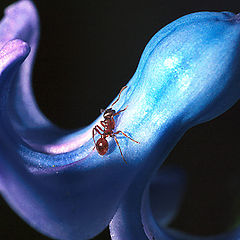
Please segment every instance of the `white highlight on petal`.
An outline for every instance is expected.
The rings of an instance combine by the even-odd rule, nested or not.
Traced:
[[[177,67],[175,66],[179,63],[179,59],[177,57],[173,56],[174,57],[170,57],[165,60],[163,64],[165,67],[172,68]]]
[[[183,74],[183,76],[179,78],[179,87],[180,91],[185,91],[188,87],[190,84],[191,80],[188,74]]]

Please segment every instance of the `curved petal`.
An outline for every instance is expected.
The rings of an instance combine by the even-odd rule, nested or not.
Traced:
[[[239,33],[240,29],[238,15],[234,16],[230,13],[214,13],[203,12],[188,15],[170,24],[155,35],[148,45],[142,57],[144,63],[140,62],[141,69],[136,73],[140,76],[136,81],[140,81],[141,87],[137,95],[138,87],[134,93],[143,106],[136,109],[143,114],[138,116],[144,128],[138,131],[144,132],[145,145],[151,145],[154,140],[159,148],[153,148],[151,156],[146,157],[123,199],[119,208],[110,225],[111,235],[116,239],[135,239],[138,235],[145,239],[182,239],[178,234],[172,236],[160,229],[152,215],[148,214],[149,207],[144,204],[148,201],[148,187],[152,177],[172,148],[188,128],[201,122],[209,120],[224,112],[239,99]],[[223,239],[236,239],[238,232],[228,234],[220,237]],[[156,137],[154,131],[158,133]]]
[[[128,165],[124,164],[118,148],[112,138],[109,140],[110,150],[103,157],[93,150],[93,143],[91,133],[93,126],[99,122],[101,117],[84,129],[74,133],[67,133],[52,125],[39,111],[34,101],[29,80],[33,56],[32,54],[15,75],[7,83],[8,91],[0,90],[1,101],[0,137],[3,156],[1,158],[4,174],[2,178],[2,194],[16,211],[21,216],[36,229],[54,238],[61,239],[89,239],[105,228],[121,203],[118,213],[124,213],[126,217],[125,206],[132,206],[134,210],[133,218],[137,210],[140,214],[142,194],[150,179],[179,139],[190,126],[210,119],[222,113],[239,99],[238,66],[234,63],[239,62],[238,46],[240,27],[232,13],[197,13],[182,18],[171,24],[155,35],[144,52],[137,71],[115,106],[116,111],[128,105],[128,109],[116,118],[116,127],[142,143],[137,144],[119,135],[119,142]],[[16,27],[9,28],[11,38],[20,38],[28,42],[34,51],[38,34],[35,30],[38,22],[36,12],[30,1],[22,0],[7,11],[7,15],[0,28],[6,27],[8,22],[13,23],[15,18],[19,17]],[[142,227],[140,233],[145,237]],[[113,222],[118,221],[116,215]]]
[[[148,202],[147,206],[153,210],[154,219],[157,221],[160,226],[164,226],[168,224],[173,218],[177,212],[183,196],[186,186],[186,177],[181,169],[174,167],[167,167],[160,170],[154,177],[150,187],[146,189],[147,194],[146,195]],[[137,216],[135,211],[139,211],[138,206],[138,201],[141,202],[141,198],[134,198],[130,197],[129,199],[124,199],[124,203],[120,207],[115,215],[113,220],[110,225],[110,230],[111,236],[113,240],[136,239],[148,239],[145,234],[142,227],[142,222],[140,214]],[[152,206],[150,207],[150,201]],[[150,195],[151,200],[149,198]],[[149,233],[147,236],[149,237]]]
[[[30,48],[27,43],[24,42],[20,40],[16,39],[8,42],[3,45],[0,51],[0,87],[2,91],[7,92],[11,89],[9,89],[9,84],[13,79],[19,69],[19,68],[21,64],[28,55],[30,51]],[[8,141],[4,134],[5,131],[9,130],[9,128],[3,128],[6,124],[5,120],[4,122],[4,117],[6,110],[3,106],[6,104],[7,100],[6,96],[2,95],[0,97],[0,101],[2,105],[0,109],[0,120],[1,138],[3,138],[3,142]],[[1,164],[0,173],[0,190],[2,190],[4,186],[3,185],[5,173],[3,165],[6,158],[2,157],[0,159]],[[4,148],[1,143],[0,147],[1,145],[0,153],[1,152],[5,149]]]
[[[239,239],[240,233],[240,227],[230,232],[213,236],[205,237],[201,237],[188,234],[175,230],[168,228],[158,224],[154,215],[150,202],[148,189],[146,189],[144,193],[142,204],[142,208],[141,212],[143,227],[144,225],[144,230],[146,234],[150,240],[183,240],[181,239],[188,240],[227,240],[232,239],[230,240],[235,240]],[[162,208],[165,208],[163,207],[165,206],[160,203]]]
[[[1,151],[8,152],[4,149],[9,145],[15,154],[5,154],[1,159],[1,186],[2,194],[16,211],[21,216],[31,225],[44,233],[59,239],[87,239],[97,234],[107,226],[114,213],[121,195],[122,189],[118,190],[120,184],[126,189],[126,183],[122,184],[121,175],[125,175],[129,170],[122,163],[121,157],[116,157],[118,164],[111,164],[111,158],[108,167],[96,153],[92,154],[93,161],[91,165],[87,161],[79,162],[73,167],[68,165],[68,170],[54,168],[82,159],[92,151],[92,141],[83,149],[78,149],[74,152],[61,155],[49,155],[32,150],[23,142],[26,138],[32,142],[36,142],[33,138],[37,133],[42,134],[42,141],[49,142],[49,136],[56,140],[60,137],[55,133],[57,128],[51,125],[41,114],[36,107],[31,90],[30,81],[30,71],[36,45],[38,31],[36,10],[30,1],[20,1],[7,9],[5,18],[0,25],[0,38],[4,43],[12,39],[21,37],[31,45],[32,51],[29,57],[20,68],[13,69],[11,62],[16,61],[13,54],[13,61],[4,62],[2,57],[2,69],[10,74],[0,76],[0,81],[6,85],[0,89],[1,103],[0,111],[1,117],[1,141],[9,144],[1,144]],[[112,187],[102,191],[107,182],[106,180],[114,177],[113,181],[108,183]],[[48,173],[40,172],[46,162]],[[2,48],[1,57],[8,50],[14,49],[8,46],[7,50]],[[67,148],[58,144],[57,149],[62,149]],[[70,148],[72,144],[65,140]],[[112,196],[113,190],[117,194]],[[98,168],[94,167],[99,162]],[[81,172],[76,170],[81,167]],[[61,131],[61,135],[66,132]],[[110,202],[109,206],[107,198]]]
[[[173,219],[176,215],[178,211],[184,195],[186,191],[187,180],[183,169],[177,167],[171,166],[169,167],[165,167],[161,168],[151,182],[149,187],[147,196],[149,197],[149,203],[153,213],[155,219],[160,226],[167,226]]]
[[[14,39],[20,39],[28,43],[31,47],[31,52],[26,60],[22,65],[18,73],[14,76],[16,82],[12,87],[11,91],[15,95],[11,97],[13,102],[10,111],[16,114],[15,118],[20,118],[19,115],[24,116],[25,120],[29,118],[28,125],[33,124],[33,127],[36,121],[41,122],[43,117],[39,112],[38,108],[34,100],[31,87],[31,73],[32,65],[34,57],[36,50],[39,32],[39,28],[38,17],[37,13],[31,1],[26,0],[22,0],[17,3],[10,6],[5,10],[5,15],[0,24],[0,48],[7,42]]]

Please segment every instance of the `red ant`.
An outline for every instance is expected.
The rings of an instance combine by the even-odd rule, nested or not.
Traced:
[[[122,157],[125,163],[127,163],[123,156],[121,149],[116,137],[116,134],[122,133],[123,135],[136,143],[140,143],[128,136],[123,132],[119,130],[120,131],[112,132],[115,128],[115,122],[114,117],[127,109],[127,107],[117,112],[113,109],[112,108],[118,101],[123,90],[127,88],[127,86],[124,86],[121,90],[119,94],[117,99],[112,103],[111,107],[105,110],[101,109],[100,112],[103,113],[104,120],[99,123],[103,126],[101,127],[98,125],[95,126],[92,131],[92,135],[95,146],[97,150],[100,155],[105,155],[108,150],[108,142],[106,139],[108,136],[113,137],[115,141],[119,148]],[[95,130],[101,136],[97,141],[96,143],[94,137],[95,135]]]

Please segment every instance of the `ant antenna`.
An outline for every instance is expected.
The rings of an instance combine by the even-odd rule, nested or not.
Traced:
[[[120,98],[120,96],[123,90],[127,88],[127,86],[124,86],[119,93],[118,98],[112,103],[111,107],[116,104],[116,101],[117,103]]]

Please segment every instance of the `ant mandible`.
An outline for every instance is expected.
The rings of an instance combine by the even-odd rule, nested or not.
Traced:
[[[127,107],[117,112],[113,109],[112,108],[118,101],[123,90],[127,88],[127,86],[124,86],[121,90],[119,94],[117,99],[112,103],[111,107],[105,110],[101,109],[101,113],[103,113],[104,120],[100,121],[101,127],[98,125],[95,126],[92,131],[92,135],[95,146],[97,150],[100,155],[105,155],[108,150],[108,141],[105,139],[108,137],[113,137],[115,141],[119,148],[122,157],[125,163],[127,163],[122,153],[120,146],[116,137],[116,134],[122,133],[123,135],[136,143],[139,143],[120,130],[114,132],[115,126],[115,122],[114,117],[127,109]],[[95,143],[94,135],[95,137],[95,133],[99,133],[101,137]]]

